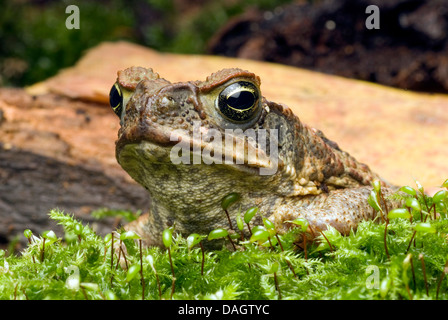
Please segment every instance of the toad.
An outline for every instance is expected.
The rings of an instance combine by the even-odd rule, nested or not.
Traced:
[[[303,123],[287,106],[269,101],[262,96],[259,77],[250,72],[239,69],[225,69],[212,74],[203,81],[172,83],[162,78],[151,69],[132,67],[118,72],[118,77],[110,92],[110,103],[121,124],[116,145],[116,159],[123,169],[148,191],[150,199],[149,211],[127,227],[137,232],[148,245],[161,245],[163,230],[174,223],[176,231],[186,235],[193,233],[207,234],[215,228],[229,228],[229,222],[221,205],[221,199],[232,192],[240,195],[239,203],[229,208],[230,219],[234,227],[238,209],[242,212],[253,206],[258,206],[260,214],[252,223],[261,224],[261,215],[272,221],[280,233],[292,228],[289,221],[300,217],[308,220],[310,235],[325,229],[329,225],[346,235],[364,219],[374,219],[377,215],[367,200],[372,188],[372,181],[380,180],[388,209],[398,206],[398,202],[387,198],[395,189],[364,165],[339,148],[338,144],[328,139],[322,132]]]

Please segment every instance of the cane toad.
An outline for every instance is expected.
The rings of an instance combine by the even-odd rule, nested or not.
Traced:
[[[150,69],[132,67],[118,73],[118,78],[110,93],[110,104],[122,123],[116,144],[116,157],[118,162],[131,177],[148,190],[150,197],[149,212],[131,224],[130,228],[136,230],[149,245],[160,245],[162,230],[175,222],[175,230],[186,235],[194,232],[205,234],[218,227],[229,228],[228,220],[221,206],[221,199],[233,191],[241,195],[239,205],[234,205],[228,210],[234,225],[238,206],[242,212],[252,206],[257,206],[262,214],[273,222],[279,231],[285,231],[291,225],[285,222],[300,217],[306,218],[313,230],[324,230],[329,224],[345,235],[363,219],[373,219],[376,215],[367,200],[374,179],[382,180],[383,192],[387,195],[392,192],[391,187],[365,165],[356,160],[321,132],[301,122],[287,106],[269,101],[262,96],[259,77],[250,72],[238,69],[225,69],[211,75],[204,81],[172,83],[162,78]],[[392,200],[386,200],[390,209],[396,205]],[[259,216],[254,223],[262,222]]]

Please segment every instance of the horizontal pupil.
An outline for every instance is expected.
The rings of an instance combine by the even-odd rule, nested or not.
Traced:
[[[233,95],[227,97],[227,104],[231,107],[235,109],[245,110],[253,106],[254,102],[254,96],[251,92],[243,90],[243,91],[236,92],[232,94]]]
[[[123,100],[121,94],[121,93],[117,87],[116,83],[111,89],[110,93],[109,94],[109,101],[112,108],[115,113],[119,116],[121,115],[122,105]]]

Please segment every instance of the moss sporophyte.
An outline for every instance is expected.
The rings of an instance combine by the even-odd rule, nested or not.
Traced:
[[[345,237],[331,227],[321,231],[312,231],[306,218],[289,221],[290,231],[279,234],[266,213],[253,206],[237,219],[237,226],[212,230],[208,235],[192,234],[185,237],[177,233],[174,226],[163,231],[163,247],[144,247],[138,234],[119,229],[102,238],[88,226],[59,210],[50,210],[49,217],[65,228],[65,237],[58,237],[51,229],[37,236],[27,229],[24,234],[29,244],[19,255],[0,250],[0,299],[31,299],[222,299],[447,299],[448,245],[447,190],[448,184],[445,180],[441,190],[432,196],[426,195],[422,187],[414,188],[407,186],[393,196],[402,199],[403,207],[387,211],[382,205],[381,188],[374,188],[370,198],[372,209],[377,211],[376,219],[362,222]],[[208,249],[209,242],[216,244],[223,240],[222,249]],[[223,204],[223,211],[234,205],[238,205],[238,200]],[[315,241],[306,241],[306,233],[314,232]],[[261,226],[252,225],[256,216],[260,218]]]

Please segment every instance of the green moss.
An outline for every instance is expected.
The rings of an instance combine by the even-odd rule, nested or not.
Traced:
[[[114,249],[111,248],[111,233],[103,239],[88,226],[83,226],[71,216],[57,210],[50,211],[50,218],[63,225],[66,231],[66,238],[56,240],[46,233],[45,248],[43,253],[44,238],[25,233],[30,240],[29,246],[18,256],[13,255],[6,257],[5,251],[0,251],[0,299],[142,299],[142,293],[145,299],[212,299],[436,299],[447,299],[448,280],[445,276],[448,255],[448,224],[446,203],[438,204],[436,218],[431,210],[433,202],[431,197],[423,198],[420,193],[419,202],[423,210],[413,212],[413,219],[398,218],[389,220],[386,238],[389,256],[385,252],[385,224],[374,221],[363,221],[356,231],[345,237],[332,228],[325,231],[326,238],[307,246],[307,254],[297,246],[296,239],[302,228],[297,228],[279,237],[282,247],[278,244],[274,230],[268,228],[273,246],[263,246],[258,243],[264,239],[239,241],[237,251],[230,246],[217,250],[206,250],[203,257],[201,242],[196,241],[190,249],[186,239],[174,233],[171,240],[166,242],[170,250],[171,262],[166,248],[141,248],[134,235],[124,234],[120,243],[119,231],[114,236]],[[418,228],[422,218],[431,228]],[[125,248],[126,260],[118,249],[120,244]],[[174,289],[172,293],[173,271],[175,276]],[[143,274],[144,288],[140,282]],[[206,239],[197,235],[194,239]],[[144,268],[140,274],[140,264]],[[201,275],[202,263],[204,271]]]

